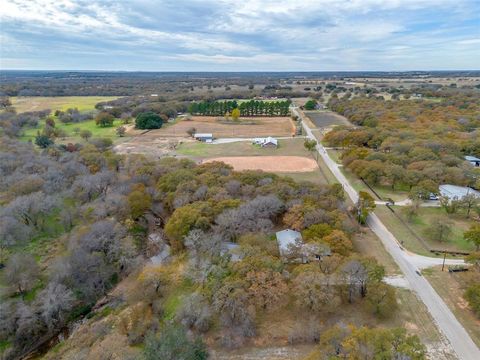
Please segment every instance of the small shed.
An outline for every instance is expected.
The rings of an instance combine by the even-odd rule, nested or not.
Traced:
[[[476,167],[480,167],[480,158],[478,158],[474,156],[464,156],[465,160],[469,162],[471,164]]]
[[[468,195],[472,195],[472,194],[477,197],[480,198],[480,192],[473,189],[469,187],[465,187],[454,185],[447,184],[443,185],[440,185],[439,188],[440,195],[447,198],[450,200],[460,200],[464,198],[464,197]]]
[[[213,139],[213,134],[209,133],[197,133],[192,136],[196,139],[196,140],[208,143],[210,143],[212,142],[214,138]]]

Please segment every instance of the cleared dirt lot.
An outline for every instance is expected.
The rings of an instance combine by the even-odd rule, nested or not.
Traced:
[[[351,123],[344,117],[340,115],[330,111],[304,111],[305,115],[310,118],[314,125],[319,128],[332,126],[333,125],[351,125]]]
[[[217,117],[192,117],[192,120],[181,120],[172,125],[166,126],[160,129],[150,131],[141,137],[145,139],[156,137],[184,137],[188,136],[186,131],[191,128],[195,128],[198,133],[212,133],[214,137],[218,138],[233,137],[245,137],[284,136],[290,136],[295,133],[295,129],[292,120],[287,117],[257,118],[240,119],[237,124],[233,122],[227,123],[219,121]],[[134,130],[130,130],[131,135],[138,135],[142,131]]]
[[[203,162],[220,161],[233,166],[235,170],[241,171],[242,170],[262,170],[268,172],[282,172],[286,173],[295,172],[309,172],[318,169],[317,163],[313,159],[299,156],[246,156],[244,157],[221,157],[209,159]]]

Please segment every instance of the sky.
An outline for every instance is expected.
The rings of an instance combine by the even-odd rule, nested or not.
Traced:
[[[196,1],[174,0],[135,0],[129,1],[89,0],[0,0],[0,69],[63,70],[167,71],[368,71],[445,70],[480,70],[480,0],[211,0]]]

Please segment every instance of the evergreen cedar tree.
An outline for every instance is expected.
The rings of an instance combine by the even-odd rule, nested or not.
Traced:
[[[38,134],[35,139],[35,144],[41,148],[46,148],[54,144],[54,141],[52,140],[46,135]]]
[[[143,112],[145,113],[140,113],[137,117],[135,123],[136,128],[141,129],[157,129],[161,128],[163,124],[163,120],[158,114],[151,112]]]
[[[315,108],[317,104],[316,100],[311,99],[309,100],[305,103],[304,108],[306,110],[315,110]]]
[[[238,109],[240,112],[239,116],[245,117],[254,116],[289,116],[289,107],[291,103],[289,100],[277,101],[266,101],[256,100],[244,101],[239,104],[234,100],[230,101],[213,101],[192,102],[188,108],[188,112],[194,115],[211,116],[223,116],[227,113],[231,113],[233,118],[233,113],[234,109]]]

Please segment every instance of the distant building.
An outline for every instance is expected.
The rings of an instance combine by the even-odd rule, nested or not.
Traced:
[[[478,158],[474,156],[464,156],[465,160],[472,164],[472,165],[476,167],[480,167],[480,158]]]
[[[210,143],[212,142],[214,138],[213,139],[213,134],[209,133],[197,133],[193,136],[196,140],[208,143]]]
[[[468,195],[472,195],[472,194],[480,198],[480,192],[473,189],[469,187],[465,187],[447,184],[443,185],[440,185],[439,188],[440,195],[449,199],[450,200],[460,200],[464,198],[464,197]]]
[[[259,145],[262,147],[278,147],[278,140],[272,137],[268,137],[266,138],[256,138],[253,140],[253,144]]]
[[[152,97],[158,97],[158,94],[152,93],[154,94],[149,95]]]

